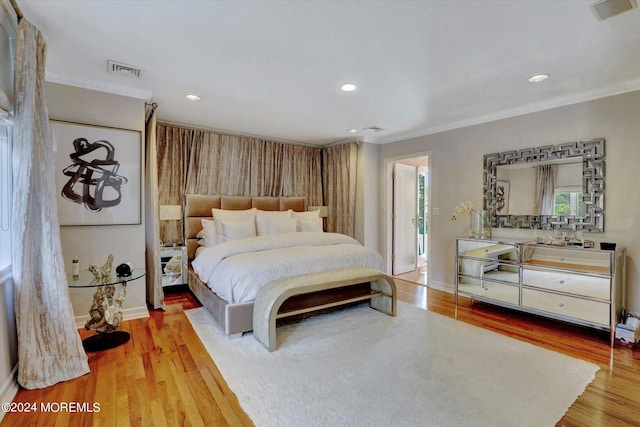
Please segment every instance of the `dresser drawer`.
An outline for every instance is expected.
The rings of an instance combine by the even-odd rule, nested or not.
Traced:
[[[519,287],[492,282],[488,280],[472,279],[459,277],[458,292],[472,295],[476,295],[484,298],[488,298],[516,305],[519,305]]]
[[[530,286],[583,296],[609,301],[611,296],[610,293],[610,279],[606,278],[567,273],[559,271],[553,271],[532,269],[524,267],[523,272],[523,285]]]
[[[549,293],[528,289],[523,289],[522,294],[522,306],[581,320],[607,327],[610,327],[610,304],[593,301],[562,295]]]

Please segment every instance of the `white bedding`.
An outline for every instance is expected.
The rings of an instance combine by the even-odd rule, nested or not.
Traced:
[[[260,236],[230,241],[211,247],[202,249],[192,263],[194,270],[213,292],[230,303],[252,302],[262,287],[273,280],[293,275],[355,267],[367,267],[383,270],[383,262],[381,256],[373,250],[362,246],[358,241],[345,235],[334,233],[308,232],[295,232]]]

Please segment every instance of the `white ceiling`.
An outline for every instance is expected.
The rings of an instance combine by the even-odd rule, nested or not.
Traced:
[[[625,92],[640,89],[640,8],[599,22],[590,8],[592,0],[412,1],[101,1],[17,0],[24,16],[41,30],[48,45],[47,79],[53,81],[144,98],[158,103],[158,120],[236,133],[321,145],[355,138],[346,131],[375,125],[385,130],[372,134],[360,132],[354,136],[375,143],[384,143]],[[107,73],[107,59],[142,67],[141,78]],[[548,72],[552,77],[539,85],[526,82],[529,75]],[[343,82],[355,82],[359,88],[350,94],[337,89]],[[185,100],[186,93],[196,93],[203,98],[198,103]]]

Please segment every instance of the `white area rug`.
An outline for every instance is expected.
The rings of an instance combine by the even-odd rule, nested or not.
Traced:
[[[397,318],[391,317],[364,306],[342,310],[278,328],[278,349],[271,354],[249,334],[234,340],[228,339],[207,311],[202,308],[186,311],[188,318],[243,408],[257,426],[497,426],[553,426],[592,380],[599,368],[593,364],[550,351],[399,302]]]

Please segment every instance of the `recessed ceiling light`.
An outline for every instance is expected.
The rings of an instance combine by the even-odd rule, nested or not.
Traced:
[[[347,131],[349,132],[347,133],[354,134],[358,132],[358,129],[351,129]]]
[[[341,85],[340,89],[343,91],[348,92],[356,91],[357,87],[355,84],[351,83],[346,83],[342,85]]]
[[[529,82],[534,83],[538,83],[544,81],[550,77],[550,75],[548,74],[538,74],[540,75],[535,75],[530,77],[528,80]]]
[[[191,101],[199,101],[201,99],[200,96],[193,94],[187,94],[185,98]]]

